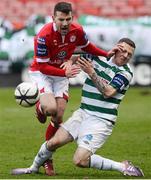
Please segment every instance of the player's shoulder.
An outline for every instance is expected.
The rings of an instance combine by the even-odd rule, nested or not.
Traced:
[[[72,23],[71,26],[71,30],[79,31],[83,31],[83,29],[82,25],[81,25],[77,23]]]
[[[133,73],[131,68],[129,64],[127,64],[123,66],[120,68],[119,74],[120,74],[125,77],[126,77],[130,82],[133,76]]]
[[[103,56],[99,56],[93,55],[93,60],[99,63],[100,64],[104,64],[105,66],[105,63],[107,67],[108,66],[108,62],[107,58]]]
[[[123,66],[124,71],[131,74],[132,76],[133,74],[133,72],[131,67],[130,64],[128,64],[128,63]]]
[[[51,33],[53,24],[52,23],[48,23],[44,25],[41,29],[37,35],[38,36],[44,36],[42,37],[49,35]]]

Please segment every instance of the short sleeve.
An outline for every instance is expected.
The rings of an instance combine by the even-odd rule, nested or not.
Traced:
[[[126,71],[122,71],[120,72],[115,75],[110,83],[110,85],[117,89],[117,91],[121,91],[127,86],[128,86],[132,78],[132,74]]]
[[[85,32],[82,27],[80,29],[79,27],[78,33],[78,37],[77,46],[80,46],[78,47],[83,48],[87,46],[89,42],[88,38]]]
[[[34,49],[37,62],[48,62],[49,60],[49,50],[47,45],[47,41],[46,37],[42,36],[36,36],[34,40]]]

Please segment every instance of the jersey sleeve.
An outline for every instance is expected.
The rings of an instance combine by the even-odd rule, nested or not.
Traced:
[[[82,27],[80,29],[79,27],[78,34],[78,38],[77,45],[79,48],[83,48],[87,46],[89,43],[88,37],[87,36]]]
[[[45,36],[37,35],[34,39],[34,52],[36,60],[36,61],[41,63],[44,62],[48,62],[49,60],[50,55],[49,54],[48,40],[47,39]]]
[[[66,76],[65,71],[66,70],[62,69],[49,65],[47,64],[49,63],[39,63],[39,69],[41,73],[42,71],[42,73],[47,75],[56,76],[65,77]]]
[[[115,75],[110,83],[110,85],[116,89],[117,89],[118,92],[122,91],[125,87],[129,85],[129,84],[132,79],[132,74],[128,72],[124,71],[122,71],[120,72]]]
[[[92,60],[98,56],[96,56],[91,54],[85,53],[87,54],[80,54],[80,59],[82,57],[91,62],[92,61],[94,61]]]

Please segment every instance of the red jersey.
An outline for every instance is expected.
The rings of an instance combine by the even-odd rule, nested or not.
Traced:
[[[38,63],[47,63],[52,66],[59,68],[62,63],[70,59],[76,47],[84,48],[85,47],[89,44],[89,42],[85,33],[81,25],[80,25],[73,23],[70,26],[70,30],[67,35],[63,36],[57,31],[55,23],[47,23],[35,37],[34,42],[34,60],[31,65],[30,68],[31,71],[38,71],[39,69]]]

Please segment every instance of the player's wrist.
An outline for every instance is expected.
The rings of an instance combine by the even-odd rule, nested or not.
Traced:
[[[110,59],[113,55],[114,54],[110,51],[108,51],[107,54],[107,59]]]
[[[88,74],[91,79],[92,77],[93,79],[94,75],[96,75],[96,72],[94,70],[88,73]]]

